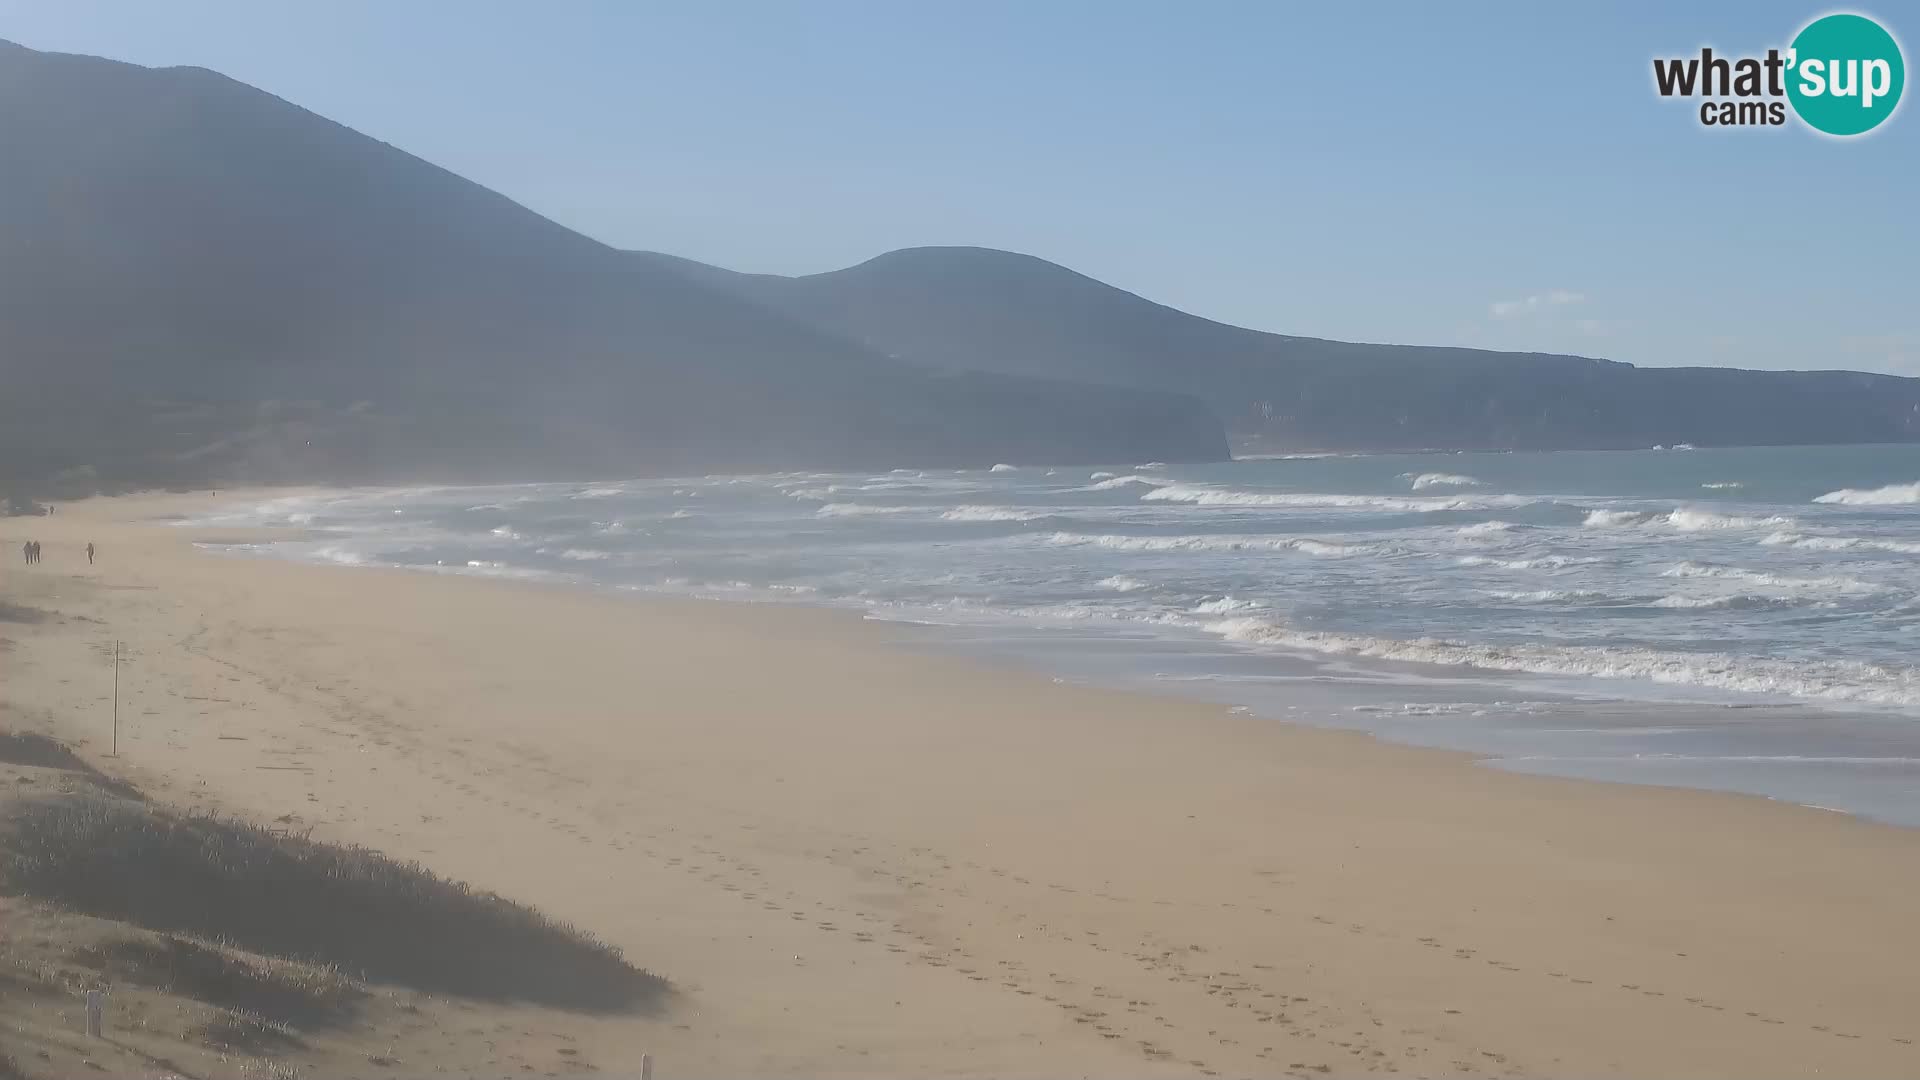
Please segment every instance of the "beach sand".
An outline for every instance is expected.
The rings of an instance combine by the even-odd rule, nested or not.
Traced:
[[[420,572],[311,566],[204,553],[189,542],[216,533],[156,523],[241,496],[93,499],[44,518],[0,519],[0,597],[49,616],[0,624],[0,721],[74,740],[97,762],[110,750],[111,641],[123,640],[118,770],[163,799],[313,827],[316,838],[367,844],[525,901],[593,930],[678,987],[672,1010],[657,1018],[555,1017],[606,1073],[636,1072],[644,1051],[661,1077],[824,1075],[1068,1076],[1406,1074],[1413,1075],[1920,1076],[1920,985],[1911,908],[1920,890],[1920,833],[1753,798],[1511,775],[1455,755],[1285,724],[1175,699],[1083,688],[916,648],[916,630],[803,607],[679,601]],[[18,545],[31,536],[46,544],[43,564],[23,569]]]

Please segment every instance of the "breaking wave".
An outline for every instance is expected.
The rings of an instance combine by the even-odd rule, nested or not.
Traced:
[[[1419,491],[1434,487],[1473,487],[1484,486],[1482,481],[1472,476],[1434,472],[1417,474],[1403,473],[1399,478],[1411,480],[1411,490]]]
[[[1351,509],[1406,512],[1423,512],[1482,509],[1530,505],[1537,500],[1515,495],[1434,497],[1412,497],[1336,494],[1255,492],[1176,483],[1149,490],[1140,497],[1144,501],[1176,502],[1204,506],[1263,507],[1288,507],[1310,509]]]
[[[1560,590],[1545,589],[1520,591],[1498,590],[1489,590],[1486,595],[1497,599],[1522,603],[1582,603],[1619,602],[1620,598],[1602,591],[1586,590]]]
[[[1147,552],[1218,552],[1297,551],[1311,555],[1334,558],[1376,554],[1386,550],[1382,544],[1348,543],[1310,538],[1212,535],[1144,536],[1056,532],[1045,539],[1051,545],[1073,547],[1095,547],[1118,551]]]
[[[1727,529],[1781,528],[1796,525],[1794,519],[1782,516],[1758,517],[1722,514],[1693,508],[1677,508],[1667,512],[1596,509],[1589,512],[1582,525],[1589,528],[1615,528],[1664,525],[1679,531],[1692,532]]]
[[[1816,503],[1861,506],[1895,506],[1920,504],[1920,482],[1906,484],[1896,484],[1873,489],[1841,489],[1818,496],[1812,501]]]
[[[1008,507],[963,505],[944,511],[939,515],[942,520],[956,522],[1029,522],[1049,516],[1045,512]]]
[[[1777,531],[1760,540],[1760,544],[1768,546],[1784,546],[1814,551],[1873,550],[1904,554],[1920,554],[1920,542],[1912,542],[1848,536],[1806,535],[1788,531]]]
[[[1787,661],[1709,653],[1675,653],[1635,647],[1477,644],[1434,638],[1407,640],[1294,629],[1256,617],[1239,617],[1206,624],[1205,630],[1235,642],[1381,660],[1543,675],[1632,680],[1776,696],[1891,705],[1920,705],[1920,671],[1847,661]]]
[[[1824,590],[1860,594],[1883,591],[1879,585],[1843,576],[1797,577],[1737,567],[1720,566],[1690,562],[1682,562],[1661,572],[1661,578],[1693,578],[1731,580],[1754,585],[1779,588]]]
[[[818,508],[815,512],[818,517],[849,517],[884,516],[922,512],[923,508],[907,506],[895,506],[848,503],[829,503]]]
[[[1096,473],[1094,476],[1095,482],[1081,489],[1085,491],[1102,491],[1118,489],[1132,485],[1151,486],[1163,486],[1167,481],[1145,477],[1137,474],[1118,476],[1108,473]]]
[[[1229,596],[1224,596],[1218,599],[1200,603],[1191,609],[1191,614],[1202,615],[1224,615],[1260,609],[1265,606],[1258,601],[1239,599]]]
[[[1605,560],[1595,557],[1583,557],[1552,555],[1515,559],[1508,559],[1478,555],[1468,555],[1457,558],[1458,564],[1465,566],[1490,566],[1504,569],[1523,570],[1546,569],[1562,569],[1570,566],[1599,564]]]

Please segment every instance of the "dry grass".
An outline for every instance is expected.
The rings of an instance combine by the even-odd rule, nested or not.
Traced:
[[[255,953],[290,958],[372,981],[479,999],[526,1002],[584,1011],[621,1012],[651,1008],[666,994],[666,982],[626,962],[616,948],[526,906],[368,849],[330,845],[233,820],[182,816],[116,799],[88,796],[17,802],[8,813],[6,847],[0,854],[0,886],[74,910],[158,931],[217,940]],[[237,978],[208,966],[198,978]]]
[[[88,773],[94,770],[65,744],[46,736],[35,733],[0,731],[0,762],[24,766]]]
[[[170,935],[154,937],[117,937],[72,951],[71,960],[100,974],[111,983],[129,983],[188,998],[266,1022],[310,1029],[347,1023],[367,993],[353,981],[332,970],[299,963],[245,956],[209,943]]]
[[[306,1048],[307,1043],[289,1026],[245,1009],[227,1009],[192,1029],[188,1034],[203,1044],[224,1052],[268,1056]]]
[[[127,799],[140,800],[145,797],[131,785],[101,773],[62,742],[37,733],[0,731],[0,762],[15,765],[56,770],[80,774],[97,786]]]

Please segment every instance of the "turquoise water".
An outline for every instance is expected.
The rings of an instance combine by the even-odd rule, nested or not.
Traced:
[[[1920,756],[1920,670],[1912,657],[1920,618],[1920,446],[1566,453],[1297,457],[1179,468],[1138,462],[1098,468],[1014,465],[979,471],[795,474],[368,492],[280,499],[223,514],[223,522],[307,525],[315,539],[273,546],[278,555],[701,595],[828,604],[943,627],[943,640],[1040,664],[1066,677],[1171,688],[1270,713],[1495,754],[1514,767],[1754,791],[1907,821]]]

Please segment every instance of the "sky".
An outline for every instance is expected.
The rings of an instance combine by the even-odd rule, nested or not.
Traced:
[[[1830,8],[1806,3],[1433,4],[1028,0],[466,3],[0,0],[0,37],[34,48],[218,70],[464,175],[568,226],[618,247],[664,251],[744,271],[801,274],[837,269],[899,247],[961,243],[1028,252],[1197,315],[1260,329],[1335,339],[1567,352],[1644,364],[1861,369],[1920,375],[1920,106],[1910,102],[1869,137],[1837,141],[1798,127],[1714,131],[1699,125],[1696,104],[1657,97],[1650,72],[1654,56],[1763,53]],[[1846,9],[1878,17],[1916,58],[1920,4]]]

